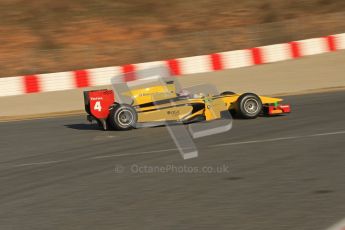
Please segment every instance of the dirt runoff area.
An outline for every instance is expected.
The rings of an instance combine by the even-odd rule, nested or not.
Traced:
[[[53,1],[47,0],[3,0],[0,4],[0,35],[1,39],[0,50],[0,57],[1,77],[73,70],[87,68],[110,66],[205,54],[277,43],[344,32],[345,10],[345,0],[295,0],[283,1],[267,0],[263,1],[251,0],[238,1],[234,0],[201,1],[189,0],[164,1],[158,0],[116,0],[89,1],[79,0],[70,1],[66,0]]]

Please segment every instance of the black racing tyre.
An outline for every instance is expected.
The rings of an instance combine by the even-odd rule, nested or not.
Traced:
[[[125,104],[116,104],[111,108],[110,113],[108,118],[108,122],[110,126],[110,127],[116,130],[129,130],[136,127],[135,126],[138,118],[136,111],[131,105]]]
[[[262,111],[263,106],[262,105],[261,99],[256,94],[250,93],[244,93],[237,99],[236,106],[236,114],[237,114],[242,118],[249,119],[253,119],[259,116],[259,115]]]
[[[228,95],[232,95],[237,94],[231,91],[225,91],[220,94],[221,96]]]

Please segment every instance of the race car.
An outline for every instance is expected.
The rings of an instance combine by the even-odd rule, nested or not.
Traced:
[[[157,85],[130,90],[121,94],[130,98],[130,102],[124,103],[117,99],[113,90],[104,89],[100,90],[84,91],[84,95],[85,109],[87,113],[87,120],[91,122],[95,120],[104,130],[112,129],[117,130],[129,130],[134,128],[141,127],[140,124],[150,123],[151,124],[166,124],[167,122],[188,123],[221,119],[225,111],[233,115],[245,119],[254,119],[261,115],[274,115],[290,113],[290,105],[283,105],[279,103],[283,100],[278,98],[259,96],[253,93],[247,93],[239,94],[229,91],[214,95],[202,93],[191,93],[187,90],[183,90],[176,92],[174,81],[167,81],[165,86]]]

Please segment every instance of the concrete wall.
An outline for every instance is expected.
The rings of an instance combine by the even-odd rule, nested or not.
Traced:
[[[274,95],[297,94],[313,90],[315,91],[323,89],[345,87],[345,51],[334,52],[306,57],[302,59],[298,59],[268,64],[209,73],[178,76],[182,86],[187,87],[200,84],[214,84],[220,92],[227,90],[238,92],[253,92],[264,95]],[[71,90],[21,95],[16,96],[0,97],[0,120],[5,120],[11,118],[21,118],[26,117],[68,113],[72,111],[80,111],[84,109],[82,89]],[[108,88],[106,87],[93,87],[96,88]]]

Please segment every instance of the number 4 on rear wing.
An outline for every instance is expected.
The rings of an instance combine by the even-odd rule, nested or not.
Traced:
[[[102,126],[105,131],[107,129],[107,125],[106,120],[109,115],[109,109],[114,103],[115,97],[114,99],[114,94],[112,90],[102,89],[103,90],[84,91],[84,95],[85,111],[88,113],[87,118],[90,122],[95,119],[97,123]]]

